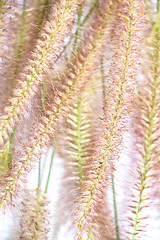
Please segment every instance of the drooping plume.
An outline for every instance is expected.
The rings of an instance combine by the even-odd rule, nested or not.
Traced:
[[[38,193],[38,198],[36,192],[32,192],[28,190],[26,190],[22,200],[22,206],[20,222],[20,228],[19,239],[25,240],[36,239],[41,240],[45,240],[49,239],[48,232],[49,234],[50,229],[49,225],[50,223],[49,219],[51,218],[48,207],[48,203],[49,203],[45,195],[41,193]]]
[[[156,185],[156,174],[155,174],[158,164],[159,166],[158,160],[160,139],[159,130],[160,118],[159,116],[160,112],[159,108],[160,102],[159,98],[160,90],[160,80],[159,76],[160,62],[160,57],[159,53],[160,49],[160,17],[157,13],[157,18],[148,41],[148,45],[146,49],[145,59],[144,60],[147,65],[143,65],[145,72],[143,82],[139,81],[138,90],[134,103],[134,108],[133,115],[132,124],[134,131],[134,136],[135,154],[131,156],[133,161],[136,162],[136,166],[134,170],[134,175],[136,177],[132,191],[131,197],[129,205],[129,220],[130,226],[127,230],[128,234],[128,239],[133,240],[137,239],[141,239],[146,229],[144,219],[149,218],[147,208],[152,205],[152,193],[154,190],[153,185],[157,186]]]
[[[144,6],[143,2],[139,3],[139,1],[124,1],[117,6],[120,10],[118,22],[117,24],[119,28],[118,37],[115,41],[119,48],[116,52],[113,58],[108,76],[106,91],[106,98],[104,106],[105,108],[105,117],[101,120],[102,130],[102,134],[100,139],[98,140],[94,158],[92,159],[92,163],[90,169],[90,176],[88,173],[88,179],[85,184],[83,196],[79,202],[77,210],[77,221],[78,225],[76,239],[80,240],[83,236],[84,230],[93,222],[94,227],[94,215],[97,215],[95,205],[100,204],[103,198],[103,190],[109,183],[111,178],[111,174],[114,169],[114,161],[118,159],[120,155],[119,153],[122,146],[122,135],[126,129],[126,125],[131,108],[131,104],[135,88],[135,79],[137,71],[137,64],[135,64],[135,59],[138,58],[139,52],[139,48],[138,46],[141,35],[139,24],[141,22],[144,12]]]
[[[36,46],[31,58],[28,62],[26,67],[16,81],[15,87],[13,91],[13,95],[8,101],[8,105],[4,109],[4,114],[0,118],[0,142],[2,146],[3,143],[13,131],[14,127],[26,106],[35,94],[38,89],[39,84],[43,81],[43,72],[49,68],[50,61],[56,62],[57,57],[61,50],[62,45],[61,45],[65,38],[68,34],[73,22],[74,18],[74,14],[76,10],[77,6],[80,2],[75,0],[71,1],[67,0],[63,0],[60,4],[57,3],[53,8],[50,14],[50,19],[44,24],[43,29],[40,36],[38,42],[37,40]]]
[[[48,144],[50,135],[53,137],[58,124],[65,118],[64,113],[66,114],[69,110],[71,105],[86,83],[91,72],[95,69],[97,61],[101,55],[101,51],[106,40],[108,32],[108,26],[110,19],[116,6],[114,3],[110,4],[106,3],[106,10],[102,12],[100,7],[99,13],[95,15],[92,23],[91,24],[92,28],[88,32],[83,42],[85,45],[85,49],[83,46],[79,47],[77,54],[68,65],[68,69],[57,85],[53,90],[53,100],[51,104],[49,104],[49,109],[47,112],[47,117],[43,116],[38,124],[32,128],[31,133],[28,139],[27,143],[22,146],[24,152],[18,153],[18,159],[14,162],[13,167],[3,179],[2,184],[1,198],[0,205],[3,205],[9,198],[9,194],[12,190],[13,195],[18,188],[18,179],[23,178],[25,173],[31,169],[32,163],[42,151],[42,147]],[[95,23],[95,18],[97,19],[96,24]],[[102,6],[105,6],[103,3]]]

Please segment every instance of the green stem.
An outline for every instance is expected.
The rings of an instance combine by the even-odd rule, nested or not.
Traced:
[[[97,6],[96,3],[94,4],[93,5],[89,11],[80,25],[80,28],[82,28],[84,24],[85,24],[91,15],[96,6]],[[75,33],[76,34],[73,34],[70,38],[69,42],[64,46],[63,51],[62,51],[57,59],[58,60],[66,50],[67,48],[70,44],[75,35],[77,35],[77,29]]]
[[[49,170],[46,184],[44,193],[46,194],[48,190],[50,180],[51,172],[53,164],[54,157],[57,144],[57,142],[58,136],[57,138],[58,132],[55,138],[55,141],[53,150],[51,158]]]
[[[23,3],[23,13],[26,9],[26,0],[24,0]]]
[[[46,18],[48,18],[49,12],[50,0],[46,0],[44,4],[44,9],[43,7],[42,15],[40,19],[38,30],[38,33],[40,33],[44,19],[46,13]],[[42,112],[44,115],[45,107],[45,103],[46,87],[46,82],[44,79],[42,89]]]
[[[81,37],[81,29],[83,26],[87,21],[91,15],[94,10],[94,9],[99,7],[99,0],[96,0],[95,2],[86,15],[82,22],[81,21],[83,6],[83,4],[81,4],[80,9],[78,16],[78,20],[77,29],[75,35],[76,36],[75,39],[73,46],[73,53],[75,52],[76,48],[76,47],[80,41]]]
[[[160,7],[160,0],[157,0],[157,13],[159,13]]]
[[[8,153],[8,167],[10,170],[13,166],[12,165],[12,148],[15,135],[16,129],[15,127],[14,129],[14,133],[12,133],[9,144]]]
[[[48,19],[49,11],[50,4],[50,0],[46,0],[44,4],[44,9],[43,7],[42,15],[40,19],[39,26],[39,33],[41,30],[41,28],[46,14],[46,18]]]
[[[21,65],[21,61],[24,47],[25,45],[26,29],[26,0],[24,0],[23,5],[22,21],[21,23],[19,35],[19,40],[17,49],[15,53],[16,60],[15,61],[15,67],[13,75],[12,83],[11,84],[13,85],[19,71]]]
[[[75,52],[76,48],[76,47],[80,41],[81,37],[81,20],[82,14],[83,10],[82,12],[83,8],[83,4],[81,4],[80,7],[78,15],[78,19],[77,28],[75,36],[75,39],[73,45],[73,54]]]
[[[11,138],[9,143],[8,156],[8,168],[11,169],[12,169],[13,166],[12,161],[12,148],[15,135],[16,129],[15,127],[14,129],[14,133],[12,133]],[[11,191],[10,195],[11,201],[12,199],[12,193]]]
[[[114,176],[112,173],[112,190],[113,196],[114,210],[115,221],[116,231],[116,236],[117,240],[120,240],[119,226],[118,219],[117,207],[116,196],[115,187]]]
[[[40,189],[41,181],[41,158],[39,158],[39,162],[38,173],[38,189]]]
[[[95,2],[86,15],[80,26],[82,27],[87,21],[88,19],[91,15],[94,10],[94,9],[99,7],[99,0],[96,0]]]

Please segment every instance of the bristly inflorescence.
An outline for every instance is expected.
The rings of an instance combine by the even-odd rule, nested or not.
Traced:
[[[50,229],[48,218],[50,218],[50,213],[48,208],[49,202],[44,194],[40,193],[38,193],[38,197],[35,190],[35,192],[27,190],[26,189],[22,200],[22,208],[21,213],[22,215],[20,219],[20,230],[19,239],[24,240],[34,239],[43,240],[48,240],[49,238],[48,234]]]
[[[19,117],[24,110],[26,106],[35,94],[38,89],[38,87],[43,80],[43,73],[46,72],[50,65],[50,61],[55,62],[62,48],[62,43],[65,37],[68,33],[71,27],[74,20],[74,14],[78,5],[79,1],[70,1],[64,0],[59,4],[55,4],[50,14],[50,19],[44,24],[43,29],[38,40],[37,41],[36,46],[31,58],[28,62],[26,67],[20,75],[18,80],[16,80],[16,84],[13,92],[13,96],[8,99],[8,105],[4,108],[4,112],[2,116],[1,114],[0,142],[2,146],[5,140],[6,140],[13,130],[15,125],[18,121]]]
[[[95,29],[91,28],[88,34],[84,40],[85,48],[83,46],[79,47],[77,54],[68,65],[68,69],[64,75],[60,80],[54,91],[53,96],[53,102],[49,106],[49,110],[47,111],[47,115],[42,117],[40,121],[34,126],[28,139],[28,142],[23,145],[23,152],[17,152],[18,160],[15,162],[14,160],[14,165],[10,172],[4,178],[2,184],[3,191],[1,191],[1,198],[0,205],[3,205],[9,197],[10,192],[15,192],[18,178],[24,177],[24,173],[31,170],[32,163],[43,150],[43,146],[48,144],[50,135],[53,137],[58,124],[65,118],[64,113],[68,112],[72,103],[73,103],[76,98],[76,95],[79,94],[82,89],[86,83],[91,72],[95,67],[99,57],[100,57],[104,42],[106,41],[106,37],[108,33],[108,24],[110,19],[111,9],[116,7],[112,4],[108,7],[107,3],[108,10],[107,14],[103,16],[101,11],[98,12],[99,16],[99,20],[96,25],[93,21],[91,25],[92,27],[94,23]]]
[[[67,226],[66,233],[62,238],[78,240],[141,240],[147,238],[145,231],[149,218],[147,210],[155,207],[154,202],[159,206],[160,159],[159,155],[160,133],[159,127],[160,103],[159,99],[160,93],[160,0],[31,0],[0,0],[0,111],[0,209],[5,210],[9,207],[18,209],[17,201],[21,200],[22,204],[18,235],[19,239],[59,239],[63,233],[62,228]],[[55,211],[53,225],[53,237],[49,232],[52,221],[47,207],[48,203],[47,197],[48,193],[57,198],[55,182],[53,178],[55,171],[61,181],[59,185],[59,197],[52,206]],[[29,190],[28,173],[33,169],[35,191]],[[127,200],[124,204],[127,210],[125,215],[121,217],[121,194],[122,190]],[[123,181],[131,191],[126,191],[119,186]],[[126,152],[132,154],[130,161],[125,159]],[[128,179],[124,179],[121,167],[126,169],[124,175],[128,174]],[[25,182],[25,190],[24,196],[20,194]],[[129,164],[132,165],[133,176],[129,171]],[[129,145],[126,139],[126,135],[130,136]],[[130,126],[132,131],[127,133]],[[130,144],[133,139],[134,147]],[[118,185],[116,179],[120,179]],[[57,157],[56,152],[61,158]]]
[[[160,80],[159,76],[160,62],[160,57],[159,53],[160,49],[160,33],[159,29],[160,25],[160,17],[158,13],[156,21],[153,27],[148,41],[147,52],[144,56],[145,56],[145,64],[144,69],[145,73],[143,82],[144,83],[140,82],[134,105],[133,117],[132,124],[134,128],[135,155],[135,157],[133,157],[133,161],[137,163],[136,168],[134,174],[136,173],[136,179],[135,183],[133,187],[133,192],[131,198],[131,202],[129,206],[130,210],[129,223],[130,221],[130,227],[128,231],[130,240],[140,239],[142,229],[144,234],[145,223],[143,223],[143,219],[149,218],[146,209],[146,208],[152,205],[153,200],[152,198],[153,186],[156,182],[155,173],[155,169],[157,169],[159,158],[159,146],[160,142],[159,127],[160,121],[159,116],[160,112],[159,107],[160,102],[159,98],[160,90]]]
[[[37,15],[38,10],[35,3],[30,1],[24,2],[23,6],[16,6],[19,4],[15,1],[10,3],[5,1],[6,8],[5,18],[3,20],[3,29],[1,39],[1,46],[2,46],[0,55],[1,59],[1,80],[0,84],[1,94],[0,95],[1,101],[0,107],[2,115],[5,107],[8,100],[13,94],[17,79],[19,78],[19,74],[23,71],[31,56],[36,43],[38,37],[38,33],[36,33],[40,27],[39,20],[36,15]],[[11,161],[11,157],[8,156],[13,154],[11,154],[12,144],[15,133],[15,129],[18,133],[17,128],[14,128],[14,130],[10,137],[5,144],[1,149],[1,154],[2,158],[1,165],[7,166],[5,163]],[[42,15],[41,10],[39,13],[39,17]],[[31,120],[30,123],[31,126]]]
[[[116,159],[116,156],[119,156],[118,152],[121,147],[123,134],[127,129],[126,124],[129,118],[130,112],[131,112],[132,102],[135,90],[136,82],[136,77],[138,73],[138,66],[140,62],[137,60],[140,55],[140,50],[139,45],[142,39],[142,29],[138,26],[143,24],[144,8],[144,4],[142,0],[140,4],[139,1],[123,1],[118,8],[123,12],[118,14],[119,18],[120,19],[116,19],[121,23],[121,29],[118,24],[119,32],[117,29],[117,37],[115,40],[117,48],[113,57],[109,73],[107,78],[106,97],[104,106],[104,110],[105,116],[102,122],[104,137],[104,156],[111,151],[110,159]],[[106,150],[109,148],[111,150]]]
[[[140,39],[139,22],[143,16],[144,4],[139,4],[138,1],[123,1],[119,4],[118,8],[125,10],[123,15],[119,14],[122,19],[121,26],[118,24],[120,31],[119,48],[113,58],[113,60],[108,77],[106,92],[105,108],[105,117],[101,122],[103,126],[101,140],[100,138],[95,152],[95,156],[92,161],[90,178],[86,181],[83,195],[77,210],[77,217],[78,227],[76,239],[81,239],[83,235],[83,231],[90,222],[93,222],[94,227],[93,217],[96,213],[96,208],[93,207],[98,203],[100,204],[103,198],[103,190],[108,185],[109,185],[111,173],[114,168],[114,161],[120,157],[119,152],[122,145],[122,135],[126,128],[125,128],[128,116],[130,111],[130,107],[135,89],[135,78],[137,71],[137,66],[134,61],[139,54],[138,44]]]
[[[65,170],[64,181],[61,188],[66,190],[61,194],[60,198],[64,199],[63,204],[64,210],[67,216],[71,216],[72,210],[76,208],[76,203],[77,205],[78,200],[82,193],[85,179],[88,178],[88,172],[90,165],[91,158],[94,152],[94,143],[95,139],[98,135],[94,125],[95,117],[92,112],[89,99],[92,94],[91,85],[85,88],[85,92],[77,97],[77,101],[73,105],[67,117],[67,121],[62,128],[62,132],[59,136],[60,142],[60,146],[58,151],[60,155],[63,159]],[[68,199],[65,193],[70,192],[70,198]],[[91,232],[91,226],[89,226],[87,232]]]
[[[91,116],[91,110],[88,99],[89,95],[85,96],[82,94],[77,97],[77,102],[73,104],[67,118],[67,122],[63,125],[65,125],[62,130],[62,134],[60,137],[60,141],[64,142],[64,149],[59,149],[60,155],[64,158],[68,177],[75,178],[75,188],[73,180],[73,189],[78,190],[79,188],[80,192],[83,185],[83,181],[87,173],[86,169],[89,164],[89,159],[92,154],[93,149],[92,146],[94,144],[94,140],[96,132],[94,132],[94,118],[92,114]],[[91,117],[92,116],[92,120]]]

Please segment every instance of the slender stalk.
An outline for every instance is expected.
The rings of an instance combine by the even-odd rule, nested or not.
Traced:
[[[41,179],[41,158],[39,158],[39,162],[38,171],[38,185],[36,193],[37,195],[37,212],[38,210],[38,204],[40,195],[40,191]]]
[[[50,0],[46,0],[44,4],[43,10],[39,21],[38,30],[38,36],[41,31],[42,27],[45,17],[46,16],[47,21],[48,19],[50,7]]]
[[[116,236],[117,240],[120,240],[119,225],[118,218],[117,207],[116,196],[115,187],[114,176],[112,173],[112,192],[113,196],[114,210],[115,221],[116,231]]]
[[[23,3],[23,13],[26,9],[26,0],[24,0]]]
[[[96,0],[95,2],[86,15],[82,22],[80,26],[82,27],[87,21],[91,15],[94,10],[94,9],[99,7],[99,0]]]
[[[41,18],[40,19],[38,30],[38,32],[39,34],[42,28],[42,25],[44,20],[45,14],[46,14],[46,18],[48,19],[49,11],[50,4],[50,0],[46,0],[44,4],[44,5]],[[44,115],[45,108],[45,104],[46,88],[46,81],[44,80],[42,84],[42,112]],[[47,15],[46,13],[47,12]]]
[[[159,13],[160,7],[160,0],[157,0],[157,13]]]
[[[44,4],[44,8],[43,9],[41,18],[40,23],[40,25],[41,27],[44,20],[45,14],[46,14],[46,18],[48,18],[48,13],[50,4],[50,0],[46,0]],[[47,14],[45,13],[47,12]]]
[[[16,63],[14,69],[12,82],[11,83],[13,87],[14,81],[15,81],[21,65],[21,63],[23,52],[24,47],[25,43],[26,31],[26,2],[24,1],[22,17],[22,22],[20,27],[19,38],[18,46],[16,52],[15,51]]]
[[[12,168],[12,149],[15,135],[16,131],[16,127],[14,130],[14,133],[12,133],[9,143],[8,156],[8,168]]]
[[[75,39],[73,46],[73,53],[75,52],[76,48],[76,47],[80,41],[81,37],[81,29],[83,26],[87,21],[91,15],[94,10],[94,9],[99,7],[99,0],[96,0],[96,1],[90,9],[86,15],[82,22],[81,21],[83,6],[83,4],[81,4],[80,9],[78,14],[78,18],[77,29],[75,35],[76,36]]]
[[[97,6],[96,2],[95,4],[92,4],[94,5],[90,8],[89,12],[88,12],[80,25],[80,28],[82,28],[84,24],[85,24],[92,14],[94,10]],[[69,42],[64,46],[63,51],[62,51],[57,59],[58,61],[62,55],[66,50],[67,48],[70,44],[73,39],[77,34],[77,29],[75,33],[76,34],[73,34],[70,38]],[[98,2],[97,0],[95,1]]]
[[[55,154],[57,143],[58,138],[57,134],[58,136],[58,132],[55,137],[55,140],[53,150],[51,157],[50,165],[48,175],[46,184],[44,193],[46,194],[48,191],[49,184],[51,175],[52,168],[53,166],[53,162]]]
[[[40,189],[41,181],[41,158],[39,158],[39,162],[38,171],[38,189]]]
[[[81,4],[80,7],[78,15],[77,30],[76,29],[75,39],[73,45],[73,54],[75,52],[76,48],[76,47],[80,41],[81,37],[81,19],[83,11],[83,4]]]

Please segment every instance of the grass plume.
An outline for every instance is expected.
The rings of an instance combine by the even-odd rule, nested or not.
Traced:
[[[11,171],[4,178],[2,182],[2,186],[0,206],[2,206],[7,200],[8,203],[10,192],[15,192],[18,188],[18,179],[24,178],[24,173],[30,170],[30,168],[36,157],[43,150],[41,150],[44,145],[49,143],[49,136],[51,135],[53,137],[57,128],[57,124],[61,122],[64,118],[64,112],[68,112],[70,108],[69,107],[74,101],[76,96],[87,82],[90,71],[94,69],[99,56],[100,56],[103,45],[106,40],[108,25],[110,19],[110,15],[107,15],[105,19],[101,15],[101,10],[99,13],[101,16],[97,22],[96,27],[89,32],[90,36],[86,34],[86,39],[84,39],[85,49],[83,47],[79,48],[78,57],[73,58],[73,62],[70,63],[68,69],[65,74],[60,80],[57,87],[52,91],[54,91],[53,98],[53,103],[49,105],[49,109],[51,109],[47,111],[47,117],[43,116],[41,120],[32,130],[28,140],[28,144],[24,144],[24,153],[17,153],[18,159],[15,163]],[[110,13],[110,6],[108,10]]]
[[[104,126],[103,137],[99,140],[99,145],[96,149],[97,153],[92,161],[91,176],[86,182],[85,187],[82,198],[77,209],[77,216],[78,228],[76,238],[78,240],[82,238],[84,229],[92,222],[94,227],[94,223],[92,219],[95,214],[96,216],[96,209],[94,209],[94,205],[101,201],[103,194],[103,190],[109,181],[111,169],[109,168],[114,168],[114,162],[119,156],[118,152],[122,144],[122,134],[125,130],[124,125],[125,117],[129,112],[130,108],[130,104],[132,100],[135,87],[134,81],[135,69],[133,63],[133,58],[137,52],[137,39],[139,39],[138,32],[137,30],[139,18],[137,18],[138,14],[143,15],[143,6],[139,6],[137,1],[131,1],[123,3],[122,4],[123,7],[128,7],[127,16],[119,14],[122,19],[123,17],[121,29],[123,33],[120,40],[122,44],[119,51],[115,54],[112,67],[110,71],[108,85],[106,89],[106,95],[105,108],[106,106],[105,116],[102,122]],[[124,32],[123,26],[126,30]],[[121,8],[121,2],[120,5]]]
[[[20,229],[19,239],[27,240],[31,239],[36,240],[46,240],[48,239],[49,225],[48,218],[50,214],[47,208],[48,202],[45,195],[41,194],[38,200],[36,195],[35,192],[27,191],[26,189],[25,195],[22,202],[22,215],[20,220],[20,224],[21,230]]]
[[[129,239],[135,240],[136,239],[140,239],[141,234],[141,230],[145,230],[143,224],[141,224],[142,220],[146,218],[144,209],[151,205],[151,198],[152,184],[155,182],[154,177],[154,173],[155,165],[157,165],[157,161],[160,137],[159,139],[159,86],[160,84],[159,73],[160,55],[159,57],[160,43],[160,34],[159,30],[160,22],[160,17],[157,13],[157,19],[150,36],[149,40],[152,51],[149,56],[149,63],[146,70],[149,74],[145,76],[145,82],[143,82],[143,88],[139,83],[139,89],[137,99],[135,102],[135,108],[133,120],[133,123],[135,135],[135,140],[136,147],[135,151],[137,152],[136,159],[134,157],[133,160],[137,161],[136,178],[136,183],[135,183],[132,195],[132,200],[130,208],[130,220]]]
[[[38,86],[43,80],[42,73],[51,59],[53,63],[56,61],[59,50],[60,52],[62,42],[64,41],[64,38],[67,34],[71,25],[72,25],[74,19],[74,15],[78,2],[76,1],[69,1],[65,0],[61,2],[60,6],[56,5],[57,9],[53,8],[50,14],[51,18],[45,24],[40,37],[37,43],[33,54],[32,55],[32,59],[29,60],[28,65],[20,76],[17,82],[16,86],[13,91],[13,96],[8,101],[10,106],[5,107],[4,111],[5,113],[1,116],[0,139],[1,146],[8,137],[12,132],[15,125],[19,118],[20,114],[23,110],[27,104],[29,100],[31,100],[38,88]],[[55,11],[56,15],[53,14]]]

